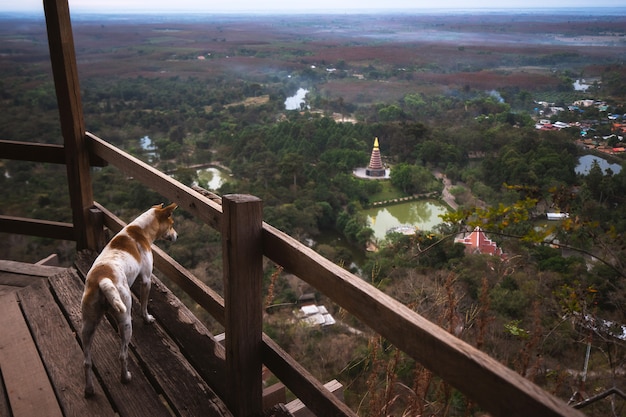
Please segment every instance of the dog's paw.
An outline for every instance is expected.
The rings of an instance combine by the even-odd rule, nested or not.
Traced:
[[[143,318],[145,324],[152,324],[155,320],[154,316],[150,315],[151,314],[146,314]]]
[[[132,378],[132,374],[128,371],[121,373],[121,381],[123,384],[127,384],[131,382]]]

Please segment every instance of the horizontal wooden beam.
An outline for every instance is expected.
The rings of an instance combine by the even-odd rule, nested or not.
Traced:
[[[37,143],[0,140],[0,157],[4,159],[21,160],[26,161],[65,164],[65,155],[63,145]]]
[[[298,398],[311,410],[314,415],[321,416],[358,416],[351,409],[331,392],[318,380],[312,375],[268,336],[263,333],[262,354],[262,358],[264,363],[293,393]]]
[[[156,191],[171,201],[177,203],[180,208],[190,213],[216,230],[220,231],[221,206],[213,201],[131,155],[121,150],[92,134],[87,132],[87,143],[92,153],[103,159],[151,189]]]
[[[42,264],[36,264],[7,260],[0,260],[0,271],[14,274],[46,278],[59,273],[64,272],[67,268],[55,266],[51,266]]]
[[[311,409],[315,411],[317,415],[340,415],[353,416],[354,414],[348,407],[333,395],[315,378],[296,361],[267,336],[263,334],[262,345],[263,360],[267,367],[280,378],[283,383]],[[224,299],[159,248],[153,245],[153,252],[156,268],[163,273],[183,290],[221,324],[225,325],[225,314]],[[125,226],[124,222],[103,206],[96,202],[94,206],[104,214],[104,225],[113,232],[117,233]]]
[[[495,416],[584,416],[579,412],[481,351],[455,337],[402,304],[273,227],[263,223],[263,254],[315,287],[396,346],[472,399]],[[209,199],[144,163],[88,133],[89,145],[94,153],[173,201],[215,229],[221,230],[221,207]],[[278,375],[283,372],[288,381],[282,381],[295,392],[302,383],[298,378],[303,378],[282,355],[279,349],[263,339],[264,359]],[[183,267],[166,267],[178,277],[179,285],[191,285],[186,291],[222,323],[223,317],[223,301],[211,295],[202,302],[204,290],[199,291]],[[166,265],[172,265],[171,261],[160,255],[156,252]],[[306,388],[300,395],[307,396]],[[321,400],[313,400],[314,406]],[[307,406],[311,406],[309,397]]]
[[[26,161],[47,163],[66,164],[64,145],[24,142],[20,141],[0,140],[0,158],[5,159]],[[90,155],[90,165],[101,167],[106,166],[106,162],[100,158]]]
[[[468,396],[495,416],[575,416],[584,417],[582,413],[574,409],[491,357],[452,335],[399,302],[295,240],[270,225],[264,224],[263,236],[264,254],[272,260],[325,294],[340,306],[348,311],[404,352]]]
[[[0,215],[0,232],[27,235],[61,240],[76,241],[74,226],[70,223],[66,223],[44,220],[10,216]]]

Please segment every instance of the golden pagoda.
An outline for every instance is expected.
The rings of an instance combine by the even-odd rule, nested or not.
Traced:
[[[383,167],[379,146],[379,142],[376,136],[368,167],[366,169],[366,175],[372,177],[385,177],[386,171],[384,165]]]

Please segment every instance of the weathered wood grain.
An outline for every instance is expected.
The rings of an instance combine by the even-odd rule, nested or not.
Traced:
[[[72,224],[60,222],[12,216],[0,215],[0,229],[2,232],[26,235],[44,237],[54,239],[75,241],[75,232]]]
[[[82,107],[81,96],[68,0],[43,0],[51,64],[59,111],[61,130],[64,139],[65,161],[74,229],[78,248],[96,248],[98,231],[89,216],[89,210],[93,204],[93,195],[89,153],[85,140],[85,127]]]
[[[477,402],[495,416],[583,416],[582,412],[577,411],[504,365],[427,320],[404,305],[271,226],[264,223],[264,254],[274,261],[327,295],[335,302],[358,318],[392,343]]]
[[[180,416],[231,416],[226,406],[186,360],[177,345],[169,338],[159,324],[145,325],[137,318],[133,335],[134,340],[131,344],[131,348],[135,351],[145,370],[159,387],[171,407]],[[139,305],[135,302],[133,308],[138,312]]]
[[[8,396],[13,417],[63,417],[62,412],[57,402],[54,391],[23,316],[15,294],[9,294],[0,298],[0,357],[0,367]]]
[[[129,369],[133,376],[133,380],[128,384],[121,384],[120,379],[119,348],[119,338],[115,329],[108,320],[103,320],[96,331],[92,350],[95,374],[102,382],[103,386],[112,402],[114,407],[122,417],[143,415],[158,416],[169,416],[170,412],[142,371],[134,355],[129,355]],[[80,302],[82,295],[83,285],[76,272],[71,273],[72,279],[62,278],[55,276],[49,279],[55,296],[63,307],[65,315],[71,324],[74,331],[80,334],[81,324]],[[82,369],[82,359],[75,365]]]
[[[0,140],[0,155],[5,159],[62,164],[65,164],[65,151],[63,145],[5,140]],[[105,162],[98,158],[90,158],[90,165],[99,167],[106,166]]]
[[[262,368],[261,349],[263,312],[262,305],[262,201],[256,197],[245,195],[227,195],[222,198],[223,215],[222,222],[222,240],[224,275],[225,333],[228,403],[234,414],[238,416],[259,415],[262,411]],[[241,402],[242,397],[247,400]]]
[[[343,402],[332,393],[319,381],[296,361],[284,351],[268,336],[263,335],[263,358],[264,362],[273,373],[286,385],[291,388],[293,392],[315,415],[322,416],[356,416],[356,414]]]
[[[213,336],[191,311],[157,278],[153,276],[153,283],[149,308],[168,334],[176,343],[183,354],[201,376],[222,399],[226,397],[225,377],[225,348],[216,341]]]
[[[49,290],[47,281],[41,281],[21,290],[17,294],[26,318],[30,325],[31,332],[39,351],[45,367],[54,387],[61,407],[65,416],[84,416],[97,417],[114,416],[115,412],[108,401],[97,379],[94,381],[96,396],[86,400],[83,395],[84,385],[84,376],[82,364],[83,356],[75,334],[70,327]],[[72,279],[68,271],[59,275],[59,279]]]
[[[48,277],[65,271],[65,268],[53,266],[34,264],[27,263],[8,260],[0,260],[0,271],[8,272],[20,275],[42,277]]]
[[[213,228],[219,230],[221,218],[221,209],[220,205],[147,164],[101,139],[88,131],[86,135],[90,149],[94,154],[115,166],[125,173],[133,177],[152,189],[158,189],[160,194],[172,201],[177,203],[181,208],[197,217]]]
[[[158,322],[146,326],[138,316],[134,317],[134,327],[131,348],[141,362],[143,370],[159,388],[173,410],[180,416],[231,416],[230,411],[211,387],[213,382],[223,386],[224,368],[223,353],[221,358],[215,355],[214,350],[221,347],[214,342],[211,335],[191,313],[157,278],[153,276],[153,287],[150,294],[149,309]],[[85,250],[77,257],[76,266],[84,277],[96,255]],[[205,375],[201,375],[187,359],[190,354],[188,350],[193,352],[192,356],[203,365],[199,368],[205,370]],[[137,297],[138,287],[134,285],[133,312],[140,311]],[[218,367],[212,370],[211,365]],[[163,322],[160,317],[166,317]]]
[[[6,387],[3,378],[1,370],[1,363],[0,366],[0,416],[11,416],[11,411],[10,409],[8,396],[6,394]],[[2,298],[2,294],[0,291],[0,301]]]

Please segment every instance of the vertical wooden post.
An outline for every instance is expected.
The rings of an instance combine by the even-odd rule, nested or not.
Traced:
[[[225,195],[222,200],[222,237],[224,281],[226,368],[227,372],[226,381],[227,405],[236,417],[247,417],[262,414],[262,362],[261,358],[262,332],[262,202],[256,197],[248,195]]]
[[[88,210],[93,206],[93,194],[88,151],[86,147],[84,122],[72,30],[70,18],[69,7],[67,0],[43,0],[52,68],[60,117],[61,128],[64,141],[67,175],[74,226],[76,233],[77,245],[79,249],[87,248],[96,249],[97,241],[95,229],[91,223]]]

